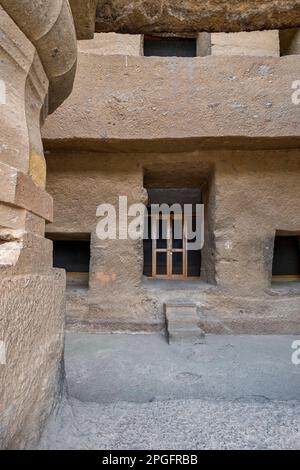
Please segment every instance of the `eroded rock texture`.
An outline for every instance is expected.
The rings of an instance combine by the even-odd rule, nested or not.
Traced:
[[[48,111],[48,85],[49,89],[49,108],[52,112],[71,92],[76,64],[77,52],[75,30],[68,2],[64,0],[8,1],[0,0],[0,82],[2,89],[0,104],[0,354],[0,448],[26,448],[36,443],[46,421],[58,399],[62,384],[62,357],[64,337],[65,277],[61,271],[52,269],[52,243],[44,238],[45,220],[52,220],[52,198],[45,192],[46,168],[40,130]]]
[[[200,59],[130,57],[89,55],[84,53],[79,56],[78,72],[73,93],[63,106],[47,120],[42,134],[46,141],[61,140],[85,141],[85,148],[89,139],[99,146],[105,144],[110,140],[118,141],[122,140],[140,142],[146,139],[151,142],[151,147],[144,145],[144,149],[150,150],[157,139],[168,139],[171,146],[172,139],[191,138],[212,138],[244,137],[257,138],[285,138],[290,139],[288,146],[294,145],[299,135],[299,108],[292,103],[292,84],[300,75],[300,64],[293,56],[285,57],[208,57]]]
[[[27,448],[36,443],[45,424],[61,392],[63,384],[63,365],[62,361],[64,334],[64,274],[62,270],[51,270],[48,274],[40,275],[33,275],[13,276],[0,279],[0,336],[5,345],[6,355],[6,364],[0,365],[0,394],[1,398],[0,419],[0,448],[19,449]]]
[[[92,39],[94,35],[95,25],[95,16],[96,12],[97,0],[69,0],[74,20],[77,35],[77,39]]]
[[[289,290],[280,292],[271,289],[273,249],[276,230],[298,233],[300,225],[299,107],[292,102],[292,83],[299,76],[300,68],[294,56],[281,57],[221,57],[187,58],[100,56],[96,50],[79,53],[78,72],[73,94],[48,120],[43,133],[47,150],[47,189],[54,199],[55,222],[46,226],[48,235],[91,233],[91,260],[88,287],[68,289],[67,326],[75,330],[94,331],[152,331],[164,328],[163,304],[171,301],[196,303],[202,328],[206,333],[265,334],[300,332],[299,292]],[[205,244],[202,254],[202,284],[195,283],[179,288],[178,284],[168,287],[143,278],[143,247],[139,240],[100,240],[96,235],[96,209],[101,202],[110,203],[117,208],[119,195],[128,195],[128,205],[147,201],[147,190],[153,188],[192,188],[203,187],[203,203],[207,206]],[[278,37],[271,42],[272,49],[278,42]],[[239,41],[238,47],[250,43]]]
[[[167,32],[181,32],[190,31],[227,32],[300,27],[300,0],[294,0],[174,0],[99,0],[97,9],[96,32],[121,32],[132,33]]]
[[[1,0],[0,4],[6,12],[34,46],[38,53],[49,82],[49,111],[52,112],[66,99],[71,92],[76,70],[77,48],[75,29],[69,3],[64,0],[48,0],[44,1],[34,0],[23,0],[21,6],[19,0]],[[1,17],[1,28],[3,22]]]

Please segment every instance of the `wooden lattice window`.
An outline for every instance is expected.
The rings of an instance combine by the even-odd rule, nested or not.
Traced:
[[[148,225],[149,235],[149,239],[144,245],[144,274],[157,279],[184,279],[200,277],[201,263],[201,250],[188,250],[187,244],[193,240],[188,240],[187,233],[187,225],[188,221],[187,216],[177,215],[172,214],[166,215],[149,215],[149,221]],[[179,238],[175,237],[175,226],[176,220],[180,222],[177,226],[182,232]],[[194,227],[196,220],[196,215],[192,215]]]

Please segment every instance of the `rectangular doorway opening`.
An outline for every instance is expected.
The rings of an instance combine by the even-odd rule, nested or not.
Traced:
[[[272,282],[300,282],[300,235],[296,235],[286,232],[287,233],[281,232],[275,234],[274,250],[272,272]]]
[[[190,223],[194,232],[196,228],[197,217],[195,209],[188,217],[182,209],[182,215],[172,213],[155,215],[151,214],[151,204],[166,204],[170,207],[174,204],[179,204],[183,210],[184,204],[190,204],[195,208],[196,204],[201,204],[201,189],[195,189],[176,188],[162,189],[148,189],[149,200],[148,213],[148,236],[144,241],[144,275],[150,278],[157,279],[200,279],[201,269],[201,250],[188,249],[189,243],[194,241],[194,239],[189,239],[188,232],[188,225]]]

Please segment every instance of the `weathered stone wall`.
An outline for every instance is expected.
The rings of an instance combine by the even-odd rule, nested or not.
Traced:
[[[252,142],[246,145],[257,146],[257,141],[264,141],[265,146],[271,145],[270,138],[277,139],[277,146],[299,146],[300,107],[292,103],[292,84],[300,77],[300,63],[293,56],[277,57],[220,57],[173,58],[104,56],[82,53],[79,57],[78,72],[73,92],[62,108],[49,117],[43,132],[44,142],[59,141],[60,146],[66,143],[84,141],[85,148],[108,149],[111,144],[122,152],[125,144],[133,149],[161,150],[163,146],[178,151],[179,139],[201,140],[201,145],[215,145],[216,138],[224,145],[234,145],[239,141],[251,138]],[[181,149],[186,149],[186,143]]]
[[[69,0],[69,1],[74,19],[76,30],[77,35],[77,39],[83,39],[87,40],[93,38],[95,29],[95,25],[96,9],[98,0]]]
[[[213,33],[211,36],[211,55],[221,55],[230,56],[234,55],[251,56],[269,56],[278,57],[280,56],[279,37],[279,31],[257,31],[253,32],[225,33]]]
[[[137,33],[162,32],[185,32],[189,31],[226,32],[261,30],[267,29],[300,27],[299,0],[163,0],[98,0],[96,20],[96,32],[105,32]],[[71,0],[77,2],[79,0]]]
[[[6,365],[0,365],[1,373],[0,391],[1,399],[0,422],[0,448],[21,449],[26,448],[36,444],[42,429],[62,391],[64,375],[63,362],[64,329],[65,317],[65,273],[61,270],[55,270],[43,275],[26,275],[0,278],[0,338],[4,342],[6,350]]]
[[[116,55],[139,56],[143,55],[143,37],[140,35],[130,35],[111,33],[105,33],[101,34],[95,34],[94,40],[84,40],[78,42],[78,48],[80,52],[91,53],[101,55]]]
[[[163,302],[174,299],[195,301],[198,306],[204,329],[211,332],[268,333],[294,333],[300,331],[300,292],[292,288],[280,292],[271,288],[273,246],[276,229],[300,232],[300,154],[297,150],[267,151],[230,151],[221,149],[178,154],[110,154],[93,152],[52,150],[47,157],[49,173],[47,186],[54,199],[55,222],[46,228],[49,233],[69,234],[92,232],[90,287],[88,291],[77,289],[69,292],[68,327],[89,330],[148,330],[162,328],[164,324]],[[208,211],[206,219],[207,226],[204,262],[212,268],[201,272],[205,283],[189,282],[181,285],[147,280],[143,276],[142,243],[138,241],[119,240],[101,241],[95,236],[97,206],[102,203],[111,203],[117,205],[119,195],[127,195],[129,203],[146,201],[145,186],[202,186],[206,184],[210,189],[210,196],[206,199]]]
[[[90,330],[149,330],[164,327],[163,302],[178,298],[197,302],[205,331],[218,332],[299,332],[299,293],[290,290],[279,293],[271,289],[271,266],[275,229],[300,230],[299,209],[299,107],[292,103],[292,84],[300,72],[299,63],[292,57],[233,57],[161,58],[101,56],[84,52],[80,54],[77,80],[72,95],[62,108],[48,120],[44,133],[49,170],[48,189],[55,199],[54,224],[49,224],[46,231],[64,234],[92,233],[91,251],[90,290],[75,288],[68,293],[68,327]],[[97,205],[106,201],[116,204],[119,195],[128,195],[130,202],[145,201],[145,189],[152,185],[165,186],[169,179],[169,185],[205,184],[206,222],[206,244],[203,250],[202,284],[189,283],[180,288],[173,283],[166,288],[157,282],[153,285],[142,277],[142,243],[129,241],[99,241],[95,236]],[[271,32],[266,35],[272,37],[270,50],[278,47],[278,34]],[[253,44],[261,43],[261,34],[253,36]]]
[[[199,33],[197,41],[197,56],[204,57],[210,55],[214,55],[218,56],[222,55],[229,56],[238,55],[247,56],[280,57],[279,34],[278,30],[272,31],[263,31],[232,33]],[[102,55],[143,56],[143,35],[107,33],[99,33],[95,35],[93,40],[84,40],[78,42],[79,52]],[[296,43],[296,37],[294,32],[293,40],[289,40],[290,48],[286,52],[285,56],[295,51]],[[287,49],[287,38],[282,46]]]

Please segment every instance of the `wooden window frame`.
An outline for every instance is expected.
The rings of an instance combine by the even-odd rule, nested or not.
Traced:
[[[192,214],[191,216],[170,214],[166,215],[160,214],[154,215],[149,214],[149,217],[151,225],[152,251],[152,275],[150,279],[180,280],[200,280],[202,276],[188,276],[188,252],[187,245],[188,241],[187,236],[187,225],[188,217],[195,217],[197,214]],[[157,248],[157,233],[158,223],[153,223],[154,218],[167,220],[167,244],[166,248]],[[172,221],[177,218],[184,219],[182,227],[183,231],[182,248],[173,248],[173,225]],[[167,258],[166,265],[166,274],[157,274],[157,253],[166,253]],[[173,274],[173,253],[182,253],[182,274]]]

